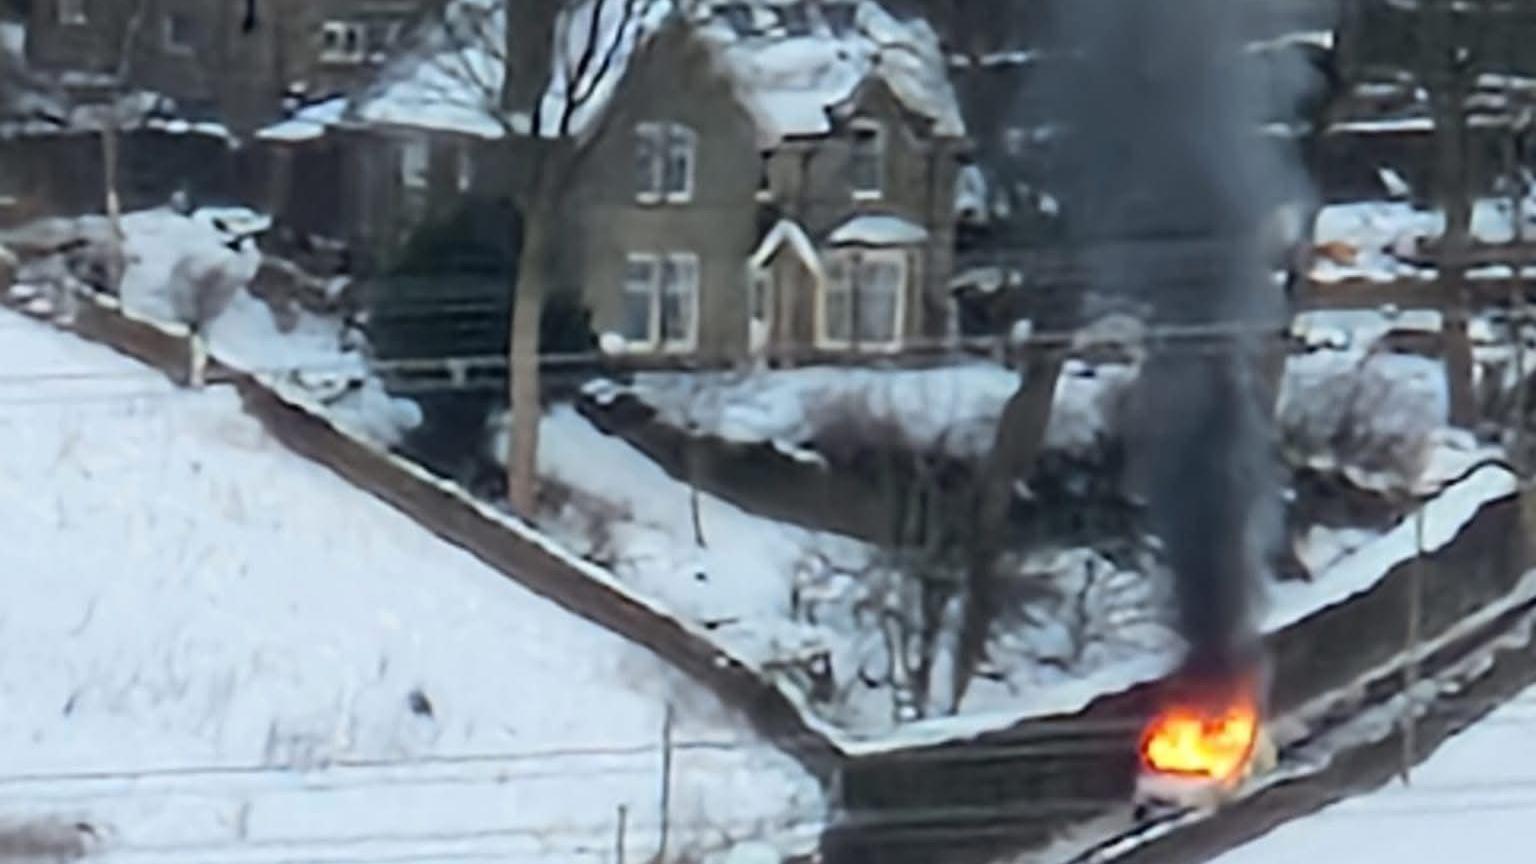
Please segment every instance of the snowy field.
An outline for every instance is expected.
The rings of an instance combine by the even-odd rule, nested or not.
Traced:
[[[675,711],[670,849],[720,850],[733,839],[763,837],[781,844],[813,831],[824,808],[817,785],[795,763],[750,733],[743,720],[650,653],[537,598],[330,473],[287,452],[241,411],[231,390],[181,391],[138,364],[10,312],[0,311],[0,520],[7,528],[0,570],[0,827],[41,820],[94,825],[93,860],[120,862],[609,861],[619,809],[626,806],[628,857],[639,861],[656,850],[662,736],[668,704]]]
[[[1536,760],[1529,748],[1530,729],[1536,724],[1536,688],[1531,688],[1446,743],[1411,773],[1411,786],[1396,781],[1371,794],[1349,799],[1308,817],[1284,824],[1269,834],[1219,858],[1219,864],[1292,864],[1296,862],[1391,862],[1395,864],[1443,864],[1450,861],[1484,864],[1522,864],[1531,860],[1532,814],[1536,812]]]
[[[289,396],[324,406],[331,416],[354,433],[391,445],[422,420],[414,403],[390,397],[370,369],[366,339],[353,322],[338,314],[318,314],[294,307],[287,321],[249,290],[264,261],[255,237],[270,227],[270,219],[244,208],[206,208],[184,215],[165,207],[128,213],[123,218],[125,268],[118,298],[124,313],[182,334],[195,324],[208,354],[227,365],[254,373]],[[34,256],[21,267],[10,293],[32,314],[67,321],[86,291],[64,255]],[[43,248],[77,236],[103,247],[109,229],[103,216],[46,220],[0,235],[0,240]]]

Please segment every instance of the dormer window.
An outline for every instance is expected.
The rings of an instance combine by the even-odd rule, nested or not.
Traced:
[[[365,61],[367,52],[367,35],[365,26],[359,23],[340,21],[327,21],[322,25],[320,58],[322,62],[340,64],[356,64]]]
[[[861,118],[852,124],[852,136],[849,169],[849,176],[855,200],[874,200],[883,197],[884,167],[884,130],[878,122]]]
[[[697,135],[690,127],[674,123],[642,123],[637,125],[635,134],[636,172],[636,197],[640,203],[685,203],[691,200],[693,192],[697,143]]]

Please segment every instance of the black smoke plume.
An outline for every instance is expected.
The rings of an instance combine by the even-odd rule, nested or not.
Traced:
[[[1279,261],[1269,228],[1276,213],[1305,199],[1306,181],[1284,138],[1260,131],[1294,107],[1307,83],[1302,70],[1261,58],[1249,45],[1263,35],[1253,11],[1263,9],[1272,20],[1276,5],[1243,0],[1058,0],[1053,8],[1062,61],[1045,80],[1051,112],[1061,120],[1058,174],[1062,182],[1070,235],[1090,280],[1086,312],[1129,306],[1147,319],[1154,334],[1141,381],[1129,445],[1136,483],[1173,574],[1180,626],[1194,667],[1219,675],[1252,663],[1256,590],[1278,536],[1279,508],[1271,436],[1272,403],[1261,360],[1275,341],[1260,334],[1268,327],[1277,332],[1286,310],[1285,291],[1272,275]]]

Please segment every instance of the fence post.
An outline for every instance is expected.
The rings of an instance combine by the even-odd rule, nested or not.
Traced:
[[[1409,590],[1403,674],[1404,713],[1402,719],[1401,779],[1409,785],[1416,754],[1415,688],[1418,682],[1418,672],[1424,561],[1424,512],[1427,501],[1420,501],[1414,516],[1415,556],[1409,574]]]
[[[615,864],[625,864],[625,841],[627,818],[627,805],[620,804],[617,809],[617,822],[615,844]]]
[[[659,864],[666,861],[669,836],[669,825],[673,752],[673,736],[674,712],[672,704],[668,702],[665,707],[663,732],[660,800],[660,820],[658,849],[656,860]]]

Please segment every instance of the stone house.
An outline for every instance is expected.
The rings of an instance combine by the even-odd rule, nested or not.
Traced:
[[[946,292],[954,240],[954,188],[965,131],[932,29],[920,20],[899,21],[873,1],[824,3],[713,3],[688,18],[668,16],[652,34],[644,34],[601,112],[589,111],[582,162],[560,234],[564,285],[580,293],[606,350],[642,357],[689,354],[718,361],[758,354],[787,363],[830,354],[896,351],[943,341],[952,319]]]
[[[27,57],[34,69],[59,73],[64,83],[83,96],[111,84],[119,69],[126,70],[127,86],[158,92],[175,101],[185,114],[218,119],[239,132],[275,120],[286,97],[344,92],[373,78],[412,21],[437,0],[34,0],[28,30]]]
[[[582,148],[581,165],[562,203],[550,288],[586,310],[605,350],[637,362],[724,361],[758,353],[784,362],[942,344],[953,321],[947,292],[954,242],[954,190],[966,132],[932,31],[922,20],[897,20],[872,0],[822,0],[818,3],[717,2],[697,5],[686,17],[671,0],[644,0],[633,18],[604,24],[600,38],[622,40],[602,82],[592,82],[573,128]],[[446,64],[431,59],[394,66],[345,106],[318,107],[259,133],[281,161],[339,164],[337,223],[364,268],[381,269],[415,226],[449,212],[466,197],[494,198],[506,181],[510,148],[484,94],[467,94],[456,103],[438,76]],[[313,191],[297,180],[280,186]]]

